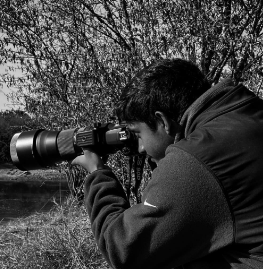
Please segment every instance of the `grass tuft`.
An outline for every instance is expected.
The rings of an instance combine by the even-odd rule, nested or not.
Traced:
[[[30,269],[42,268],[57,269],[63,268],[86,269],[91,269],[95,268],[102,269],[110,268],[105,261],[97,247],[92,233],[88,216],[84,206],[79,206],[77,202],[72,198],[68,198],[63,205],[55,205],[53,209],[46,213],[37,213],[28,217],[15,220],[9,223],[0,225],[0,268],[5,269],[17,268]]]

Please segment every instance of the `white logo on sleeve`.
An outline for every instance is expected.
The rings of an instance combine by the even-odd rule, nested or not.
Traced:
[[[147,198],[144,202],[144,205],[149,206],[155,208],[156,208],[158,207],[147,202]]]

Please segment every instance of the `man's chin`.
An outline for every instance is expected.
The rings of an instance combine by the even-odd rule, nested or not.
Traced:
[[[158,164],[158,161],[153,158],[149,156],[148,161],[149,164],[152,170],[156,168]]]

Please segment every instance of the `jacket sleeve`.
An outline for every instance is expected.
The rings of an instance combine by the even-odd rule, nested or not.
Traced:
[[[231,243],[233,239],[233,224],[228,204],[220,186],[212,174],[192,156],[178,148],[171,146],[167,149],[165,158],[161,160],[158,166],[154,171],[142,198],[142,203],[130,207],[122,187],[111,170],[99,170],[92,173],[86,180],[85,193],[85,204],[88,210],[94,235],[100,249],[106,259],[113,268],[139,268],[147,269],[176,267],[203,257]]]

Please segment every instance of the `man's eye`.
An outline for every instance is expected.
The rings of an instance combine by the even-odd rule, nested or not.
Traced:
[[[137,137],[135,138],[139,138],[139,134],[135,132],[131,132]]]

